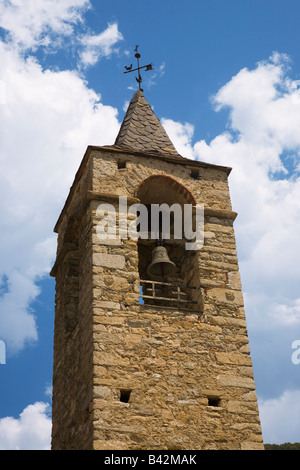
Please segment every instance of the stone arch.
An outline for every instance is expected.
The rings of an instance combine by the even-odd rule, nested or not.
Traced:
[[[176,202],[183,204],[189,204],[196,205],[197,201],[191,192],[181,183],[171,176],[160,174],[152,175],[141,182],[136,191],[136,196],[143,204],[152,203],[161,203],[162,201],[170,204]]]
[[[147,206],[149,218],[150,206],[153,204],[161,207],[165,204],[170,209],[173,205],[177,205],[181,206],[182,227],[182,237],[179,239],[175,237],[172,231],[174,227],[175,212],[173,220],[171,210],[162,211],[162,218],[165,214],[170,219],[171,231],[171,235],[170,239],[154,240],[152,238],[144,239],[138,239],[138,257],[140,282],[141,282],[145,299],[144,303],[154,305],[173,306],[167,302],[161,300],[166,297],[171,290],[174,295],[174,287],[181,285],[187,294],[188,304],[178,303],[176,306],[180,308],[188,308],[194,310],[199,310],[199,300],[197,296],[196,285],[198,286],[199,279],[197,257],[194,256],[195,253],[186,250],[186,240],[184,236],[184,212],[186,209],[186,205],[196,206],[197,202],[192,193],[182,184],[174,178],[170,176],[161,174],[157,174],[149,177],[142,181],[138,187],[135,194],[142,206]],[[157,245],[163,245],[166,249],[170,260],[175,264],[176,268],[174,273],[161,279],[156,279],[150,276],[148,272],[148,267],[152,260],[153,253]],[[145,297],[148,293],[146,281],[153,280],[158,283],[161,281],[167,283],[157,291],[156,295],[161,297],[160,301],[154,301]],[[148,227],[153,222],[148,218]],[[167,287],[168,283],[172,288]]]

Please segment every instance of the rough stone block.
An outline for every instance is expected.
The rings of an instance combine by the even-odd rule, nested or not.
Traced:
[[[252,362],[250,356],[246,354],[242,354],[234,352],[229,352],[231,353],[216,353],[216,357],[218,362],[225,364],[246,365],[252,365]]]
[[[100,253],[93,253],[93,265],[116,269],[124,269],[125,265],[125,257],[120,255],[115,255]]]
[[[115,310],[114,309],[120,310],[120,304],[116,302],[108,301],[97,301],[97,307],[105,309]]]
[[[255,384],[253,379],[249,378],[245,378],[240,376],[220,375],[217,378],[218,385],[222,387],[233,387],[244,388],[255,389]]]
[[[111,392],[111,389],[107,387],[95,386],[94,385],[93,393],[95,398],[102,398],[106,399],[110,396]]]

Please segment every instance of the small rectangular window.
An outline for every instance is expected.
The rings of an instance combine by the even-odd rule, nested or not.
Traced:
[[[130,398],[131,392],[131,390],[127,390],[123,389],[121,390],[120,391],[120,401],[126,403],[128,403]]]
[[[120,159],[117,163],[118,167],[118,169],[122,169],[126,168],[126,161],[121,161]]]
[[[196,170],[192,169],[190,173],[191,178],[195,179],[196,180],[200,179],[199,176],[199,170]]]
[[[211,396],[209,397],[208,398],[208,406],[217,407],[219,407],[221,403],[221,399],[219,397]]]

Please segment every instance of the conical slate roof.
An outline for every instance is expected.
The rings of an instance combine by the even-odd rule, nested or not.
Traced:
[[[142,91],[140,90],[135,92],[129,105],[118,135],[115,142],[115,146],[127,148],[154,153],[159,153],[165,155],[172,155],[180,158],[180,156],[168,136],[165,130],[149,104],[145,98]]]

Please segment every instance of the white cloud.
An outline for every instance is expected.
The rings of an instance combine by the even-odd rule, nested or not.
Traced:
[[[274,319],[279,323],[285,325],[300,325],[300,298],[296,299],[291,301],[290,305],[284,304],[275,304],[273,307],[271,304],[269,313],[270,317]]]
[[[130,103],[130,101],[128,100],[126,100],[123,106],[123,110],[126,114],[129,105]]]
[[[192,139],[194,131],[194,126],[189,123],[184,123],[176,122],[170,119],[161,118],[161,122],[169,137],[172,142],[175,146],[179,154],[188,158],[195,158],[194,150],[192,144]]]
[[[82,39],[81,42],[84,47],[80,54],[80,59],[84,67],[92,66],[96,64],[101,57],[107,57],[114,53],[118,52],[118,49],[115,48],[116,43],[123,40],[123,35],[119,32],[117,23],[113,23],[108,25],[107,29],[101,33],[97,35],[90,35],[86,34]]]
[[[8,356],[19,350],[29,341],[35,341],[37,337],[36,319],[29,306],[39,293],[36,283],[42,276],[49,273],[55,255],[56,245],[56,236],[51,234],[87,145],[99,145],[110,144],[114,141],[120,126],[117,117],[117,110],[101,103],[100,98],[75,71],[55,71],[42,68],[32,56],[25,58],[11,45],[0,41],[0,58],[1,78],[5,85],[6,91],[5,104],[1,105],[0,122],[0,208],[1,214],[0,225],[1,235],[0,256],[1,260],[0,279],[5,275],[8,280],[8,287],[0,296],[0,339],[6,342]]]
[[[37,331],[35,319],[33,313],[30,309],[30,304],[39,293],[39,291],[33,279],[21,272],[12,269],[5,272],[9,279],[8,286],[8,291],[0,297],[0,325],[1,339],[5,341],[9,354],[11,354],[23,348],[26,342],[37,340]]]
[[[65,48],[67,39],[74,46],[79,55],[80,66],[86,67],[95,65],[100,58],[110,56],[119,50],[114,46],[124,38],[119,30],[117,23],[109,24],[107,28],[99,34],[92,34],[85,25],[83,15],[92,6],[89,0],[39,0],[0,0],[0,26],[6,31],[6,42],[22,52],[35,52],[39,47],[43,47],[47,50],[57,52],[57,48]],[[82,31],[78,32],[80,26]]]
[[[52,398],[53,388],[53,384],[51,383],[52,384],[47,384],[45,390],[45,395],[49,397],[50,397],[50,399]]]
[[[49,415],[50,408],[48,404],[38,402],[34,404],[27,406],[20,415],[18,420],[12,417],[7,417],[0,419],[0,450],[50,450],[51,442],[51,419]]]
[[[62,1],[58,0],[0,0],[0,27],[4,28],[8,33],[10,41],[16,46],[23,49],[34,49],[42,45],[49,46],[54,35],[65,36],[71,36],[74,30],[74,26],[82,21],[82,14],[91,7],[90,0],[66,0]]]
[[[254,70],[243,69],[224,86],[219,91],[215,97],[214,102],[217,110],[229,107],[231,128],[238,131],[243,140],[249,143],[263,146],[264,151],[266,148],[273,149],[265,157],[271,171],[278,170],[280,152],[284,149],[299,148],[300,142],[300,137],[296,130],[300,124],[300,96],[299,81],[290,79],[287,73],[286,55],[276,55],[275,64],[272,56],[268,62],[260,62]]]
[[[270,443],[279,444],[287,442],[295,443],[295,436],[300,436],[300,422],[299,418],[300,414],[300,390],[286,390],[280,397],[266,400],[259,400],[260,417],[262,425],[264,443]]]

